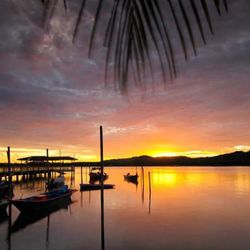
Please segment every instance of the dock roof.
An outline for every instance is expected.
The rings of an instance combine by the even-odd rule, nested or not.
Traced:
[[[55,161],[73,161],[78,159],[72,157],[66,156],[49,156],[51,157],[43,156],[31,156],[29,157],[20,158],[17,160],[23,161],[34,162],[38,162]]]

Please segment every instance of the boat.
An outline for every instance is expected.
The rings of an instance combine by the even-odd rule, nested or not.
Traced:
[[[80,184],[80,191],[87,191],[96,190],[100,190],[102,187],[102,185],[100,184]],[[103,184],[103,190],[104,189],[112,189],[116,186],[113,184]]]
[[[69,189],[68,189],[66,185],[61,188],[62,189],[57,189],[52,191],[43,193],[38,195],[22,199],[16,200],[10,200],[10,203],[14,205],[19,211],[23,213],[34,212],[42,211],[47,209],[51,209],[59,205],[59,204],[71,199],[71,195],[77,190]]]
[[[138,174],[136,173],[135,175],[131,175],[129,172],[127,175],[124,175],[124,180],[127,180],[125,181],[136,183],[137,182],[138,184]]]
[[[92,184],[97,181],[101,181],[101,179],[102,177],[104,182],[107,178],[108,180],[108,175],[105,173],[103,173],[103,177],[99,168],[92,168],[89,174],[90,179],[90,183],[92,183]]]

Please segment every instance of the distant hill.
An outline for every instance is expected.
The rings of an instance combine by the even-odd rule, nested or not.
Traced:
[[[237,151],[232,153],[224,154],[212,157],[207,157],[191,158],[183,156],[169,157],[152,157],[144,155],[136,157],[120,159],[115,159],[103,161],[105,166],[250,166],[250,151],[248,152]],[[98,161],[94,163],[92,162],[86,162],[83,164],[90,165],[99,165]]]

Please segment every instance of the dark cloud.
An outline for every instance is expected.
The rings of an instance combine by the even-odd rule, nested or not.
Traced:
[[[128,97],[121,96],[112,86],[104,87],[103,62],[105,51],[100,45],[102,41],[102,31],[97,35],[95,58],[91,60],[87,58],[88,39],[93,18],[91,11],[93,4],[89,4],[89,12],[86,13],[76,45],[72,47],[72,26],[75,21],[75,15],[66,14],[59,8],[49,25],[47,32],[42,29],[42,14],[36,15],[42,9],[38,1],[2,0],[0,4],[0,31],[3,38],[0,42],[0,134],[2,146],[9,144],[19,147],[45,147],[49,144],[53,147],[83,147],[97,153],[97,136],[99,124],[103,124],[106,130],[109,155],[119,155],[136,154],[162,145],[162,149],[170,147],[185,151],[197,150],[222,151],[230,149],[237,145],[250,145],[249,119],[250,101],[249,67],[250,59],[250,49],[249,22],[250,2],[246,0],[230,1],[230,13],[220,18],[214,16],[215,37],[208,35],[208,45],[204,46],[200,43],[197,57],[191,57],[187,64],[182,59],[183,55],[177,53],[180,75],[175,82],[167,84],[165,91],[159,75],[160,71],[156,69],[154,89],[150,87],[146,90],[132,89]],[[77,11],[78,1],[71,1],[73,11]]]

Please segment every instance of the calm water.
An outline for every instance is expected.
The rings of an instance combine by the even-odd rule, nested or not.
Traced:
[[[105,190],[105,249],[163,249],[176,250],[190,249],[213,250],[250,249],[250,167],[208,167],[204,168],[172,167],[156,168],[144,168],[144,182],[141,169],[137,168],[140,176],[138,185],[124,181],[123,176],[126,172],[135,173],[135,168],[109,168],[105,170],[110,176],[106,183],[116,184],[115,190]],[[18,209],[12,208],[12,233],[9,241],[7,240],[8,230],[8,220],[3,219],[0,223],[0,249],[24,250],[31,249],[42,250],[47,249],[56,250],[101,249],[100,218],[100,191],[78,192],[72,196],[72,203],[55,212],[40,218],[36,218],[29,222],[20,220]],[[26,197],[32,194],[43,192],[45,183],[39,182],[15,185],[15,198]],[[78,167],[74,182],[67,173],[67,184],[78,189],[81,181],[80,170]],[[83,168],[83,182],[87,182],[87,172]],[[151,175],[151,196],[150,198],[148,171]]]

